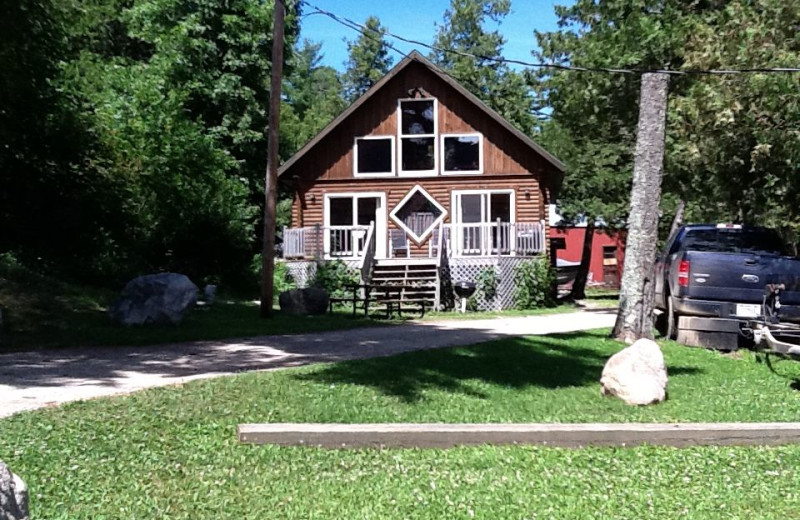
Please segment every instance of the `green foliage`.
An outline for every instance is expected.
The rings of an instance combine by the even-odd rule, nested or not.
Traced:
[[[273,273],[273,292],[276,299],[280,293],[293,289],[297,287],[296,281],[289,270],[287,264],[282,261],[276,261]],[[253,256],[250,266],[250,272],[252,276],[252,287],[259,286],[261,282],[262,264],[262,254],[257,254]]]
[[[290,272],[285,262],[278,262],[276,264],[273,276],[274,281],[273,282],[274,291],[275,295],[279,295],[280,293],[288,291],[297,287],[296,282]]]
[[[393,60],[389,53],[389,48],[385,38],[386,29],[382,27],[378,18],[370,15],[365,22],[366,30],[357,40],[347,42],[349,56],[343,77],[344,98],[349,102],[353,102],[362,95],[386,74],[390,70]]]
[[[749,74],[745,75],[672,77],[670,85],[662,229],[668,229],[678,198],[687,201],[685,221],[740,221],[790,227],[794,235],[800,227],[800,191],[795,170],[800,158],[797,136],[800,117],[795,74]],[[680,0],[613,0],[602,2],[579,0],[569,7],[556,7],[561,27],[557,32],[537,33],[539,60],[578,66],[642,69],[720,69],[794,66],[800,53],[796,24],[800,11],[799,1],[777,2],[772,0],[688,2]],[[591,74],[548,70],[539,74],[541,103],[552,106],[552,120],[544,125],[541,141],[568,165],[559,207],[568,221],[599,217],[612,226],[623,225],[627,217],[638,107],[640,75]]]
[[[800,183],[796,172],[800,160],[800,100],[797,95],[798,79],[797,74],[750,74],[733,77],[698,77],[671,98],[668,132],[671,136],[668,159],[672,174],[666,178],[669,188],[687,201],[688,220],[739,221],[786,228],[796,236],[800,226]],[[797,66],[800,56],[797,22],[800,17],[800,1],[749,1],[735,0],[693,22],[683,57],[687,68],[745,68]]]
[[[555,271],[546,257],[522,261],[514,270],[514,301],[517,309],[530,309],[544,307],[551,307],[555,305],[554,292],[556,277]]]
[[[497,295],[497,287],[499,283],[499,279],[496,271],[494,267],[486,267],[479,272],[475,280],[477,290],[481,292],[487,300],[491,300]]]
[[[488,30],[486,26],[500,23],[510,10],[510,0],[452,0],[444,15],[443,22],[438,28],[433,45],[439,49],[430,54],[432,61],[451,75],[468,90],[526,134],[531,135],[536,125],[534,98],[530,85],[524,75],[511,69],[497,60],[502,57],[502,50],[505,40],[498,30]],[[475,58],[459,53],[477,56]]]
[[[247,265],[256,246],[253,236],[259,206],[263,201],[270,48],[273,3],[250,0],[180,2],[176,0],[106,0],[78,3],[24,0],[7,9],[0,24],[0,64],[8,81],[0,82],[0,142],[0,229],[0,251],[12,250],[29,265],[98,281],[120,281],[145,271],[176,270],[198,279],[246,280]],[[287,39],[290,50],[297,32],[297,9],[291,7],[287,19]]]
[[[599,394],[597,379],[607,358],[623,347],[603,331],[543,337],[511,338],[476,346],[434,350],[383,358],[222,377],[24,413],[0,420],[0,457],[36,491],[31,497],[32,518],[68,519],[168,517],[172,519],[217,518],[362,518],[367,507],[371,518],[469,519],[471,510],[476,518],[526,518],[533,511],[546,511],[555,518],[754,518],[776,520],[796,517],[799,447],[652,447],[564,449],[527,446],[478,446],[439,450],[333,450],[241,445],[235,437],[236,424],[265,422],[379,423],[383,422],[504,423],[529,422],[792,422],[800,413],[800,404],[787,379],[777,377],[747,354],[740,359],[665,342],[662,349],[670,372],[670,399],[656,406],[633,407]]]
[[[289,157],[310,140],[331,121],[345,109],[345,103],[341,96],[342,82],[337,71],[330,67],[319,65],[322,58],[321,45],[304,39],[292,55],[290,71],[284,82],[284,98],[281,110],[281,157]]]
[[[342,297],[346,295],[347,291],[344,285],[351,284],[358,284],[360,280],[360,276],[357,271],[349,267],[341,259],[323,261],[318,263],[313,280],[310,285],[325,289],[328,294],[333,297]]]

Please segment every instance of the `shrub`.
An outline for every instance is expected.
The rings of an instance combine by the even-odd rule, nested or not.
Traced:
[[[476,278],[476,289],[481,292],[486,300],[493,300],[497,293],[497,287],[499,283],[499,279],[496,271],[494,267],[486,267],[480,271]]]
[[[323,288],[330,296],[337,297],[341,297],[345,296],[345,291],[344,286],[348,284],[358,284],[360,280],[360,276],[357,271],[349,267],[340,258],[332,261],[325,261],[318,264],[315,275],[311,283],[312,286]]]
[[[296,281],[290,272],[287,265],[283,262],[278,262],[275,266],[273,277],[274,282],[274,294],[277,295],[295,288],[297,287]]]
[[[555,271],[546,258],[542,257],[537,259],[523,261],[515,268],[514,275],[514,301],[517,308],[523,310],[544,307],[550,307],[555,305],[554,290],[556,278]]]
[[[296,288],[297,286],[295,279],[291,274],[285,262],[276,262],[273,274],[273,293],[276,298],[283,292]],[[255,254],[251,262],[250,270],[253,281],[258,286],[261,282],[261,278],[262,258],[261,254]]]

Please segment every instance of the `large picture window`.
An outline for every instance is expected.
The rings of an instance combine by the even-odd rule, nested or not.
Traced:
[[[392,176],[394,173],[395,155],[394,138],[391,136],[371,136],[365,137],[355,138],[355,161],[354,168],[356,176]]]
[[[400,173],[410,175],[436,175],[436,139],[437,123],[436,119],[437,104],[435,99],[399,100]]]
[[[456,135],[442,135],[442,169],[444,174],[475,174],[482,173],[482,136],[479,134],[462,134]]]

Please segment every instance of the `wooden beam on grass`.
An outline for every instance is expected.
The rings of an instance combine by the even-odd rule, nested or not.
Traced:
[[[636,446],[644,444],[676,447],[699,446],[760,445],[800,444],[800,423],[687,423],[665,424],[608,423],[564,424],[411,424],[404,423],[366,424],[275,423],[271,424],[241,424],[238,428],[238,438],[240,443],[333,448],[447,448],[463,445],[506,445],[520,444],[575,448],[591,446]]]

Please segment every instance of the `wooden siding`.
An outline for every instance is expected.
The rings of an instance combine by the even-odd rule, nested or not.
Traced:
[[[416,184],[421,186],[448,212],[444,222],[451,222],[452,212],[452,191],[457,190],[490,189],[495,190],[514,189],[515,217],[516,222],[538,222],[546,218],[545,194],[536,178],[529,176],[497,176],[475,178],[468,184],[455,184],[450,177],[436,177],[420,179],[405,178],[377,179],[353,179],[346,181],[322,181],[315,184],[302,194],[303,202],[296,196],[292,214],[292,225],[298,227],[324,224],[324,199],[326,194],[369,192],[386,193],[387,205],[385,212],[389,230],[397,227],[388,215]],[[412,244],[412,254],[427,254],[427,240],[420,245]]]
[[[314,151],[299,159],[284,176],[299,176],[305,185],[317,180],[341,180],[353,178],[353,148],[355,137],[384,135],[397,137],[397,100],[410,97],[409,92],[419,87],[438,100],[438,125],[439,135],[446,133],[481,133],[484,137],[484,176],[514,174],[530,174],[540,176],[552,170],[550,164],[473,104],[465,100],[462,95],[420,63],[413,63],[394,78],[332,132],[319,142]],[[447,176],[455,182],[470,182],[474,176]],[[437,153],[441,155],[439,137],[437,137]]]

